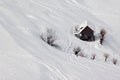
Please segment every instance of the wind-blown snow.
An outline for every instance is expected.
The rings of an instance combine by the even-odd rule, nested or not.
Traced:
[[[119,73],[120,75],[120,58],[119,54],[120,50],[119,49],[120,45],[119,27],[118,21],[120,20],[119,11],[119,3],[118,5],[119,0],[112,1],[110,0],[106,1],[100,0],[96,1],[96,0],[58,0],[1,0],[0,3],[0,80],[119,80],[120,78]],[[100,45],[98,39],[94,42],[86,42],[82,41],[74,36],[73,33],[74,28],[76,25],[80,25],[86,20],[90,26],[94,29],[97,38],[100,30],[100,29],[104,28],[107,32],[105,39],[104,46]],[[45,34],[47,29],[51,29],[55,31],[56,38],[55,42],[60,48],[57,49],[46,44],[40,37],[41,34]],[[76,57],[73,52],[74,47],[81,47],[82,51],[86,58],[80,57],[81,56]],[[110,55],[107,62],[104,61],[104,54],[106,53]],[[115,66],[112,62],[113,59],[119,60]],[[96,54],[96,59],[93,61],[91,58],[93,54]]]

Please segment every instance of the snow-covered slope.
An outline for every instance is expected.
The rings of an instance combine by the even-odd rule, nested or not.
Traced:
[[[108,16],[114,14],[115,15],[119,13],[119,6],[118,4],[119,0],[114,1],[114,6],[107,7],[113,2],[110,0],[108,2],[101,0],[102,1],[82,0],[1,0],[0,3],[0,80],[119,80],[120,76],[119,77],[120,71],[120,58],[119,54],[120,50],[119,49],[120,45],[119,38],[119,31],[119,24],[117,23],[120,18],[115,16],[112,17]],[[80,25],[83,21],[87,21],[89,26],[91,26],[95,31],[97,37],[101,28],[107,29],[107,33],[104,44],[103,46],[99,44],[98,38],[95,42],[85,42],[80,40],[73,35],[73,30],[76,25]],[[46,29],[52,29],[55,33],[56,38],[55,43],[61,48],[55,48],[50,46],[43,41],[40,37],[40,35],[46,36]],[[82,51],[86,58],[80,56],[76,57],[73,52],[74,47],[81,47]],[[104,53],[110,54],[107,62],[104,61]],[[113,59],[117,59],[117,64],[113,66]],[[96,54],[96,57],[94,61],[91,58],[93,54]],[[103,6],[106,8],[102,11]],[[104,14],[102,17],[99,13]],[[115,20],[111,23],[112,18]],[[114,9],[118,9],[115,12]],[[110,11],[114,11],[111,14]],[[103,5],[102,7],[98,5]],[[110,19],[110,24],[108,23]],[[116,27],[113,25],[117,25]]]

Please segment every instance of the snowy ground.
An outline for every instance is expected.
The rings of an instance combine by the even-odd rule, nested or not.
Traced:
[[[120,78],[120,50],[119,51],[120,44],[119,39],[120,41],[119,30],[119,22],[120,18],[119,13],[120,13],[119,0],[112,1],[112,0],[74,0],[0,0],[0,80],[119,80]],[[80,40],[73,35],[73,30],[75,26],[80,24],[85,21],[88,21],[88,25],[92,26],[95,31],[97,37],[101,28],[107,29],[107,33],[104,44],[102,47],[99,43],[99,39],[94,42],[85,42]],[[56,43],[60,48],[57,49],[46,44],[40,37],[41,34],[46,34],[46,29],[51,29],[55,31]],[[86,58],[80,56],[76,57],[73,52],[73,48],[80,46]],[[107,62],[104,61],[104,53],[110,54]],[[91,60],[92,54],[96,54],[95,60]],[[112,63],[113,59],[117,59],[117,64],[115,65]]]

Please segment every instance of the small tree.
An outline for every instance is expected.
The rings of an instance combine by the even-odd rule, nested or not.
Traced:
[[[100,34],[100,42],[101,46],[103,43],[106,32],[106,30],[105,29],[101,29]]]
[[[96,57],[96,54],[92,54],[91,60],[92,59],[93,61]]]
[[[113,60],[112,60],[114,65],[118,64],[117,63],[117,59],[113,58]]]
[[[104,54],[105,62],[106,62],[109,56],[110,55],[106,53]]]

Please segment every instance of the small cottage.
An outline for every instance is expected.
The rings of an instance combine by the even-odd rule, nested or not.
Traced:
[[[88,22],[86,22],[82,23],[79,27],[79,25],[75,27],[75,36],[81,39],[81,40],[88,41],[95,41],[94,30],[89,27],[87,23]]]
[[[80,34],[80,39],[86,41],[95,41],[94,30],[93,30],[88,26],[84,27],[81,27],[81,30],[79,34]]]

